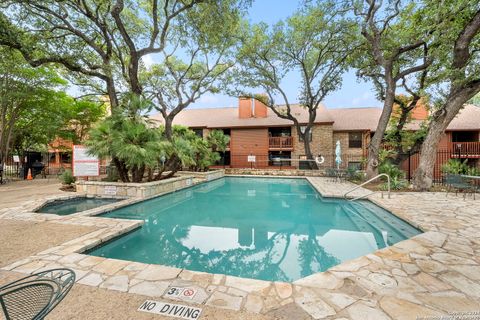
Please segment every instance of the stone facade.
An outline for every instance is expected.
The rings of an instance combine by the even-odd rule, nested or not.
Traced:
[[[177,175],[184,176],[192,176],[196,179],[200,180],[201,181],[210,181],[218,179],[224,177],[225,171],[226,170],[220,169],[216,170],[215,170],[203,172],[181,171],[177,172]]]
[[[140,183],[105,182],[93,181],[78,181],[76,184],[77,192],[90,196],[108,196],[131,197],[146,198],[161,194],[175,191],[192,185],[194,177],[190,175],[185,175],[183,176],[154,182]]]
[[[311,150],[313,155],[316,156],[321,155],[325,157],[325,162],[322,164],[325,166],[333,166],[333,160],[331,156],[334,152],[333,141],[333,124],[315,124],[312,128],[312,140],[310,144]],[[294,149],[291,154],[293,159],[299,159],[299,157],[305,155],[304,143],[298,139],[299,138],[296,127],[292,125],[292,129],[291,133],[294,138]],[[293,163],[294,166],[298,166],[298,163]]]
[[[333,132],[332,152],[334,155],[335,149],[336,141],[340,141],[341,148],[342,152],[345,156],[343,165],[347,167],[349,162],[360,162],[366,157],[367,153],[367,146],[369,142],[369,132],[362,132],[362,148],[349,148],[349,132]]]

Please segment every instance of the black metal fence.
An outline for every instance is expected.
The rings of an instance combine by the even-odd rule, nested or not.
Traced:
[[[313,168],[308,163],[313,162],[317,163],[317,167],[312,169],[322,169],[337,167],[336,158],[335,154],[322,155],[316,158],[323,163],[319,164],[314,160],[308,160],[304,157],[295,157],[288,155],[283,155],[247,154],[242,155],[231,155],[229,164],[221,164],[225,167],[261,169],[294,169],[309,170]],[[435,183],[443,183],[443,178],[442,167],[451,159],[467,160],[468,165],[475,167],[480,167],[480,154],[468,154],[460,153],[449,150],[440,150],[436,152],[433,178]],[[405,153],[401,155],[403,160],[398,164],[399,168],[405,172],[405,178],[411,181],[419,164],[420,154]],[[346,169],[350,168],[364,171],[366,162],[363,154],[341,153],[342,162],[337,166],[341,169]]]

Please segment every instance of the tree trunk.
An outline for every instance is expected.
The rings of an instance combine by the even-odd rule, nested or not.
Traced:
[[[376,129],[375,133],[370,142],[368,149],[367,165],[366,170],[367,179],[373,178],[374,176],[378,175],[379,153],[382,141],[389,122],[393,107],[395,95],[395,83],[390,83],[387,87],[384,104],[383,110]]]
[[[168,117],[165,118],[165,123],[164,127],[165,131],[164,133],[166,138],[168,141],[172,141],[173,137],[173,123],[172,125],[173,120]]]
[[[450,123],[458,113],[466,102],[477,93],[480,87],[476,89],[464,88],[455,93],[450,94],[450,98],[447,100],[442,108],[434,113],[432,120],[430,123],[428,131],[422,146],[419,163],[414,175],[413,185],[415,190],[427,190],[431,188],[433,184],[433,172],[436,161],[437,148],[443,134]]]
[[[307,128],[304,133],[302,138],[303,138],[305,154],[307,158],[309,167],[312,170],[316,170],[319,168],[314,160],[314,159],[313,155],[311,151],[310,144],[309,133],[311,129],[309,128]]]
[[[130,182],[128,174],[128,170],[126,169],[125,164],[121,162],[118,158],[114,157],[113,159],[112,157],[112,161],[116,167],[120,178],[122,181],[123,182]]]

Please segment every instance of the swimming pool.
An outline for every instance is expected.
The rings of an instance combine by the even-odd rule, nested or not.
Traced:
[[[46,204],[35,212],[42,213],[51,213],[59,215],[67,215],[96,208],[105,205],[120,201],[118,199],[104,198],[94,198],[79,197],[75,198],[62,200],[56,200],[52,202]]]
[[[292,281],[327,269],[340,263],[369,253],[420,233],[420,231],[381,208],[367,201],[351,202],[342,199],[322,198],[305,179],[261,178],[245,178],[227,177],[109,212],[102,216],[129,219],[141,219],[146,221],[141,228],[92,250],[89,254],[97,256],[172,266],[191,270],[224,274],[257,279],[277,281]]]

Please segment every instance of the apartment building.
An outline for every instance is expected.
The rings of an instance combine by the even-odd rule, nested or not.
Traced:
[[[219,129],[230,136],[230,146],[222,157],[221,166],[238,167],[275,168],[281,166],[300,168],[306,167],[304,146],[292,121],[281,118],[259,101],[248,98],[239,98],[237,107],[196,109],[187,109],[178,114],[173,123],[189,127],[199,135],[205,137],[211,129]],[[325,160],[323,167],[334,166],[335,141],[340,141],[343,157],[342,167],[360,167],[363,159],[367,156],[367,150],[370,139],[374,132],[381,114],[381,108],[350,108],[328,109],[322,104],[318,109],[316,118],[309,138],[313,154],[323,156]],[[479,132],[480,128],[480,108],[468,104],[452,122],[445,133],[438,150],[446,150],[456,157],[469,160],[475,166],[480,156]],[[421,106],[412,112],[412,120],[405,130],[419,130],[421,121],[428,117],[428,111]],[[291,106],[292,114],[305,126],[308,121],[308,112],[298,104]],[[151,117],[162,123],[162,116],[158,114]],[[438,164],[439,169],[444,161]]]

